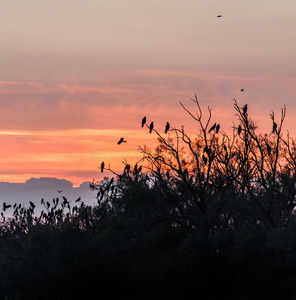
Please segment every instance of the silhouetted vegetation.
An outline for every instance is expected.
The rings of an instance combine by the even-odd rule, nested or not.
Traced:
[[[40,201],[45,206],[40,214],[34,214],[35,204],[31,202],[26,206],[3,204],[1,228],[0,259],[0,294],[3,299],[240,299],[296,299],[296,221],[294,213],[296,186],[296,143],[288,136],[284,137],[282,130],[286,109],[282,108],[280,118],[277,124],[275,114],[271,112],[270,134],[257,134],[255,122],[249,116],[247,104],[241,108],[234,99],[234,107],[237,119],[231,136],[225,132],[222,125],[212,122],[212,112],[209,107],[205,116],[195,96],[196,114],[181,105],[198,124],[197,134],[193,137],[187,134],[184,127],[176,128],[166,123],[164,136],[155,129],[153,122],[146,123],[146,116],[138,125],[157,135],[160,144],[154,151],[138,146],[144,157],[133,166],[126,162],[122,173],[116,173],[102,161],[101,171],[110,170],[115,176],[90,184],[96,196],[96,205],[88,206],[79,199],[71,202],[64,197],[56,198],[51,202]]]

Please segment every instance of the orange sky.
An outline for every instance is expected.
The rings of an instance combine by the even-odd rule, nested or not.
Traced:
[[[2,38],[0,64],[0,181],[23,182],[31,177],[54,177],[67,179],[78,185],[83,181],[102,178],[98,168],[103,158],[115,170],[121,169],[124,156],[132,163],[141,157],[136,147],[146,144],[152,148],[156,145],[156,137],[140,127],[142,117],[146,114],[148,122],[154,121],[156,129],[163,131],[166,121],[177,127],[184,125],[191,133],[195,133],[196,125],[180,106],[179,100],[194,112],[195,108],[190,99],[196,92],[205,111],[208,105],[213,108],[213,122],[220,122],[224,131],[229,131],[236,120],[233,104],[233,97],[237,99],[241,106],[248,102],[250,113],[259,125],[258,132],[271,131],[270,111],[274,110],[276,118],[280,118],[280,109],[286,103],[287,109],[286,128],[296,137],[294,116],[296,112],[296,64],[295,17],[296,1],[287,0],[284,5],[275,0],[270,0],[267,5],[254,0],[244,1],[200,1],[186,0],[181,2],[164,0],[155,1],[94,1],[90,0],[52,1],[29,0],[25,2],[7,1],[0,3],[0,34]],[[118,146],[117,141],[123,136],[129,142]],[[215,17],[222,13],[222,18]]]

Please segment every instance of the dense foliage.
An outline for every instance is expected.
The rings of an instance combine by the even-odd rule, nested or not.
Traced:
[[[285,117],[285,107],[277,125],[273,111],[271,115],[271,134],[256,134],[256,125],[249,116],[247,105],[240,107],[234,102],[238,125],[233,125],[233,136],[229,136],[220,128],[220,124],[212,123],[211,108],[205,120],[197,98],[194,98],[198,110],[194,115],[182,105],[199,126],[196,139],[187,135],[183,126],[179,129],[167,126],[164,135],[144,124],[152,132],[158,136],[159,146],[153,151],[140,147],[144,158],[132,167],[126,161],[124,171],[118,174],[108,168],[115,176],[91,184],[97,199],[97,206],[86,206],[79,199],[71,204],[65,197],[44,203],[44,210],[39,214],[34,214],[35,204],[31,202],[27,206],[4,204],[4,210],[11,213],[10,217],[2,213],[0,252],[0,299],[58,299],[216,299],[224,297],[228,299],[296,299],[296,221],[294,213],[296,186],[296,150],[293,140],[282,135],[282,127]]]

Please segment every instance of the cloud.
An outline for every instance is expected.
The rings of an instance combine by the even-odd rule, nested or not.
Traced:
[[[31,201],[37,205],[36,212],[40,212],[44,208],[41,204],[41,200],[42,198],[46,201],[52,202],[53,199],[59,197],[61,202],[63,196],[73,203],[79,196],[85,204],[93,205],[96,201],[94,197],[96,196],[95,192],[91,191],[89,187],[90,182],[86,182],[82,183],[77,187],[73,187],[73,185],[70,181],[62,179],[54,178],[32,178],[23,183],[18,183],[0,182],[0,204],[2,208],[2,202],[5,202],[13,205],[15,203],[24,205],[29,207],[29,201]],[[57,190],[62,190],[62,192],[58,194]]]
[[[0,82],[0,141],[2,146],[0,150],[0,181],[8,179],[19,183],[32,176],[56,177],[70,179],[77,184],[82,181],[100,178],[98,171],[98,164],[102,158],[114,169],[121,170],[124,154],[133,160],[137,155],[137,146],[145,144],[153,149],[157,142],[156,136],[148,133],[148,129],[140,127],[142,117],[146,115],[148,124],[153,120],[156,130],[163,132],[166,121],[177,127],[183,125],[189,133],[196,134],[197,124],[180,106],[180,101],[194,114],[197,108],[191,100],[196,92],[204,113],[202,121],[207,122],[208,106],[212,108],[212,121],[221,123],[223,131],[232,130],[232,121],[237,122],[233,105],[233,97],[242,106],[248,102],[251,116],[258,123],[260,132],[270,131],[269,113],[272,109],[279,116],[281,106],[287,105],[287,124],[292,136],[296,134],[292,117],[296,110],[294,98],[296,91],[296,78],[289,79],[271,74],[263,76],[239,76],[220,73],[142,69],[142,70],[109,72],[85,83],[84,78],[55,83],[6,81]],[[117,142],[120,137],[127,139],[128,143],[118,146]],[[242,94],[241,88],[246,89]],[[99,150],[102,155],[97,156]]]

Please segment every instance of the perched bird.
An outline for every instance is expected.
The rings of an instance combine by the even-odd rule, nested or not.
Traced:
[[[240,89],[241,92],[245,91],[244,90],[244,88]]]
[[[275,122],[273,122],[273,127],[272,132],[275,133],[276,133],[277,125],[277,123]]]
[[[37,206],[31,201],[29,201],[29,203],[32,209],[33,209]]]
[[[144,116],[142,120],[142,128],[146,122],[146,116]]]
[[[58,193],[60,193],[64,190],[57,190]]]
[[[118,141],[118,145],[119,145],[123,142],[126,143],[126,140],[125,142],[123,137],[119,139],[121,140]]]
[[[208,132],[210,132],[216,128],[216,123],[213,124],[215,125],[212,125]]]
[[[138,171],[138,167],[137,162],[134,167],[134,172],[137,173]]]
[[[239,135],[240,135],[242,130],[241,125],[239,125],[237,130],[238,134]]]
[[[4,211],[9,208],[13,206],[10,205],[7,205],[6,202],[3,202],[3,211]]]
[[[223,16],[221,15],[217,15],[217,18],[221,18]]]
[[[243,113],[246,114],[248,108],[247,103],[243,108]]]
[[[101,164],[101,172],[103,172],[104,168],[104,160]]]
[[[220,128],[220,124],[219,123],[216,127],[216,133],[218,133]]]
[[[163,132],[167,133],[168,129],[169,131],[170,126],[169,122],[167,122],[165,127],[165,131]]]
[[[130,164],[126,164],[125,169],[124,167],[124,172],[129,173],[130,169]]]
[[[151,121],[149,128],[150,129],[149,133],[151,133],[154,127],[154,123],[152,122]]]

